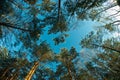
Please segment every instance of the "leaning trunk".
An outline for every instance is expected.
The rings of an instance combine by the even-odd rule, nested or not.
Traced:
[[[25,78],[25,80],[31,80],[31,78],[36,70],[39,64],[39,61],[35,62],[33,66]]]

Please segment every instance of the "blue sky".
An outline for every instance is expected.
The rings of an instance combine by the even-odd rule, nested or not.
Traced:
[[[54,35],[56,34],[54,34],[48,35],[47,32],[47,30],[41,37],[42,40],[46,40],[50,45],[53,50],[57,53],[60,52],[61,48],[65,48],[70,49],[72,46],[75,47],[78,52],[80,52],[81,48],[79,42],[80,44],[80,40],[84,38],[84,36],[90,32],[91,31],[95,29],[93,29],[97,24],[97,22],[93,21],[82,21],[78,20],[77,23],[75,22],[72,23],[76,26],[72,26],[72,27],[69,32],[67,32],[69,35],[69,37],[67,37],[65,42],[58,45],[54,45],[53,38],[57,35],[59,34]]]

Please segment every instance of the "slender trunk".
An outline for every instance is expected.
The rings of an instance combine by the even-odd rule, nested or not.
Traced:
[[[31,80],[31,78],[36,70],[39,64],[39,61],[36,61],[31,69],[25,78],[25,80]]]
[[[69,69],[68,68],[69,77],[70,75],[70,80],[72,80],[71,70]]]
[[[4,71],[1,77],[2,79],[4,77],[11,67],[7,67]]]
[[[25,31],[31,32],[33,30],[29,30],[25,29],[16,27],[13,25],[9,23],[1,22],[0,21],[0,25],[11,28],[20,30]]]
[[[72,80],[72,78],[73,78],[71,73],[70,64],[68,62],[67,66],[68,70],[69,77],[70,75],[70,80]]]
[[[8,80],[17,80],[19,74],[19,70],[21,69],[17,69],[13,74],[13,76]]]
[[[61,0],[58,0],[58,21],[60,21],[60,14],[61,10],[60,12],[61,4]]]
[[[120,50],[118,50],[114,48],[102,45],[93,44],[93,45],[104,48],[115,51],[119,53],[120,53]]]

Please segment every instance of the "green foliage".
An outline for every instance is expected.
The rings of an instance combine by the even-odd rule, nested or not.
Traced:
[[[114,31],[115,30],[115,26],[114,28],[112,24],[107,24],[103,27],[106,29],[110,31]]]
[[[55,45],[58,45],[59,43],[63,43],[65,40],[63,36],[59,36],[61,37],[57,37],[53,39],[55,43]]]
[[[61,50],[60,54],[56,55],[56,58],[64,63],[68,62],[66,61],[71,61],[75,59],[77,55],[77,52],[75,48],[74,47],[70,47],[72,48],[68,51],[66,48],[61,49]]]
[[[6,74],[4,75],[0,74],[2,76],[1,80],[6,80],[6,78],[8,78],[13,79],[12,75],[14,75],[14,80],[19,78],[19,79],[23,80],[23,79],[27,73],[31,68],[33,66],[34,60],[39,60],[41,64],[42,63],[49,62],[53,60],[59,63],[60,63],[57,68],[57,71],[55,72],[48,68],[46,68],[40,64],[40,66],[37,70],[33,79],[38,80],[38,79],[43,80],[47,79],[51,80],[55,80],[59,78],[61,80],[85,80],[90,79],[88,80],[106,79],[111,80],[109,79],[115,80],[119,79],[120,66],[119,59],[119,52],[114,51],[116,50],[120,50],[120,45],[119,47],[120,42],[118,41],[109,40],[103,41],[103,34],[104,36],[103,30],[94,32],[90,32],[81,42],[82,47],[84,47],[97,50],[102,53],[97,55],[97,58],[93,58],[93,61],[89,63],[86,63],[86,66],[87,70],[77,70],[75,66],[77,65],[75,61],[76,61],[78,54],[75,48],[73,47],[69,50],[65,48],[61,49],[60,53],[55,55],[50,48],[50,46],[46,43],[48,42],[41,42],[38,46],[36,42],[44,32],[43,30],[47,27],[48,33],[49,34],[55,34],[60,32],[62,35],[59,36],[54,38],[55,45],[58,45],[59,43],[63,43],[68,35],[64,34],[64,32],[66,32],[70,30],[68,24],[71,17],[77,16],[77,18],[82,20],[91,18],[93,20],[97,20],[95,19],[100,18],[99,14],[100,12],[99,10],[103,8],[98,9],[106,0],[66,0],[62,1],[62,7],[58,7],[58,3],[51,0],[43,0],[38,5],[38,0],[27,0],[21,1],[24,3],[19,3],[19,0],[0,0],[0,22],[6,22],[5,25],[0,25],[0,26],[4,26],[3,30],[6,26],[9,31],[13,32],[15,31],[11,29],[23,30],[19,31],[19,35],[15,34],[17,38],[18,38],[23,42],[24,46],[33,50],[31,55],[33,58],[33,62],[32,60],[31,63],[26,59],[16,59],[10,58],[9,60],[8,53],[8,52],[6,48],[1,48],[0,53],[0,72],[2,72]],[[114,32],[115,30],[114,23],[108,23],[103,26],[104,29],[109,31],[109,32],[113,31]],[[2,37],[2,30],[0,27],[0,34]],[[24,6],[25,3],[27,3],[28,7]],[[118,6],[119,4],[119,0],[117,0]],[[7,68],[8,69],[7,73],[5,73]],[[93,63],[97,65],[98,66],[94,66]],[[29,56],[30,56],[30,54],[25,54]],[[42,16],[43,17],[38,17],[38,16]],[[17,20],[13,19],[17,18]],[[11,25],[6,25],[9,24]]]
[[[39,57],[41,55],[46,53],[50,51],[49,45],[44,41],[45,42],[43,42],[38,46],[35,47],[34,51],[33,51],[35,55]]]
[[[69,36],[68,34],[61,34],[61,35],[54,38],[53,40],[55,43],[55,45],[57,45],[61,43],[65,42],[65,38]]]
[[[120,0],[117,0],[117,3],[120,7]]]
[[[11,3],[6,0],[1,0],[0,3],[0,16],[3,14],[8,14],[13,12],[13,9],[11,4],[9,4]]]
[[[82,47],[91,48],[89,49],[96,48],[98,48],[93,44],[96,44],[101,45],[103,41],[103,35],[102,37],[103,33],[101,33],[101,31],[94,32],[92,31],[87,35],[86,36],[84,39],[82,39],[80,43]]]
[[[93,74],[90,74],[87,70],[83,69],[80,69],[78,75],[76,76],[76,80],[88,80],[86,79],[93,80],[98,80],[91,75]]]
[[[91,20],[96,20],[97,18],[98,10],[92,9],[89,14],[90,14],[89,17]],[[98,19],[99,19],[99,18],[98,17]]]
[[[25,5],[17,1],[5,1],[2,0],[1,2],[2,6],[1,4],[1,11],[4,12],[5,6],[8,5],[10,9],[7,9],[8,10],[10,14],[1,13],[1,15],[4,15],[4,19],[6,17],[14,17],[9,20],[5,20],[5,22],[10,23],[14,23],[14,26],[18,25],[22,25],[17,27],[21,27],[22,29],[15,27],[12,26],[13,29],[19,29],[24,31],[25,30],[29,31],[29,35],[28,32],[26,36],[22,36],[21,35],[25,35],[22,33],[19,35],[15,35],[18,36],[20,36],[22,37],[19,39],[22,39],[23,43],[26,47],[29,47],[28,43],[33,44],[31,42],[33,41],[31,40],[37,41],[40,37],[41,34],[42,36],[43,29],[45,26],[46,28],[48,24],[50,26],[48,32],[48,34],[52,34],[53,33],[55,34],[59,32],[64,33],[62,32],[67,32],[69,29],[68,25],[69,21],[69,17],[70,17],[75,14],[77,14],[78,18],[83,19],[87,18],[88,14],[87,11],[90,9],[99,5],[99,6],[104,2],[107,0],[96,0],[98,1],[92,0],[88,1],[88,0],[81,1],[79,0],[74,2],[71,0],[67,1],[69,0],[62,1],[64,2],[62,3],[64,8],[60,7],[60,8],[56,5],[58,5],[57,2],[49,0],[44,0],[39,3],[38,0],[24,0],[23,3],[29,3],[26,5],[30,5],[27,7],[22,7]],[[12,20],[15,16],[17,19],[18,23],[16,22],[12,22],[14,20]],[[56,36],[55,41],[56,46],[58,44],[59,44],[56,39],[58,38]],[[65,39],[62,38],[62,41],[59,42],[61,43],[64,42]],[[21,16],[25,11],[26,15],[25,16]],[[38,15],[42,16],[44,18],[38,18]],[[27,21],[27,22],[21,20],[23,19]],[[60,10],[60,12],[58,15],[59,8]],[[18,12],[20,16],[19,18],[18,16]],[[24,25],[23,22],[26,24],[28,25]],[[8,26],[10,25],[6,26],[4,27],[10,27]],[[4,4],[2,4],[2,3],[4,2]],[[11,6],[14,5],[14,7]],[[26,18],[26,19],[23,18],[27,17]],[[2,21],[1,19],[0,22]],[[12,21],[10,22],[8,21]],[[30,39],[31,41],[29,41]]]
[[[36,0],[23,0],[26,2],[31,5],[33,5],[38,1]]]
[[[120,67],[119,63],[120,65],[119,60],[119,55],[120,57],[119,53],[113,52],[115,53],[101,53],[97,55],[97,58],[92,60],[92,63],[95,63],[96,66],[95,67],[90,63],[89,63],[86,65],[89,70],[91,73],[94,72],[93,76],[94,75],[95,76],[96,73],[98,75],[96,75],[99,79],[100,78],[110,80],[116,80],[120,79],[119,75],[120,71],[120,70],[119,66]],[[90,68],[88,64],[92,65],[91,66],[91,68]],[[95,69],[99,68],[98,69],[98,70]]]
[[[0,50],[0,59],[6,59],[10,56],[9,55],[7,48],[1,47]]]
[[[10,57],[6,59],[0,59],[0,72],[1,72],[0,76],[0,80],[4,80],[9,78],[10,79],[15,79],[13,80],[19,79],[23,79],[24,76],[22,75],[26,73],[21,73],[24,71],[25,72],[23,67],[27,64],[28,66],[28,61],[27,60],[23,60],[18,58],[10,58]]]
[[[32,40],[33,39],[35,41],[39,39],[41,34],[41,30],[37,29],[35,30],[30,32],[30,36]]]
[[[55,23],[54,23],[52,28],[50,29],[48,33],[50,34],[51,33],[64,32],[68,30],[66,24],[67,23],[63,20],[60,21]]]
[[[68,50],[64,48],[62,49],[61,50],[60,54],[57,54],[56,56],[56,60],[60,62],[62,64],[59,65],[55,74],[56,74],[56,77],[57,75],[60,79],[61,80],[65,79],[70,80],[75,78],[76,71],[75,68],[75,63],[72,61],[75,60],[77,56],[76,57],[77,53],[74,47],[70,47],[72,48],[68,51]]]
[[[47,44],[44,40],[40,45],[36,46],[35,47],[33,51],[33,53],[34,57],[41,61],[41,62],[44,61],[49,61],[54,59],[54,55],[52,51],[49,46],[49,44]]]
[[[120,44],[119,37],[113,38],[114,36],[112,37],[111,35],[111,37],[104,40],[103,39],[105,34],[103,30],[103,33],[102,31],[98,31],[95,33],[92,32],[87,35],[81,42],[82,46],[87,48],[94,49],[98,51],[97,57],[93,58],[92,61],[88,62],[86,65],[87,68],[94,78],[105,80],[119,80],[120,78],[120,77],[118,76],[120,72],[119,65],[120,67],[119,62],[119,58],[120,54],[119,56],[120,51],[119,53],[120,46],[119,46]],[[106,26],[104,27],[106,28],[115,27],[111,25],[109,25],[111,27],[108,27],[108,25]],[[109,33],[112,31],[115,31],[115,29],[108,29],[106,30],[110,30]]]
[[[69,0],[66,0],[64,4],[66,7],[66,8],[70,15],[74,15],[76,13],[80,13],[80,12],[84,13],[85,12],[86,14],[87,10],[94,8],[92,7],[96,7],[102,5],[102,3],[103,3],[108,0],[96,0],[98,1],[94,0],[88,0],[90,1],[86,0],[80,1],[82,0],[74,1],[74,2],[71,0],[67,1]],[[79,14],[79,16],[80,16],[80,15]],[[82,15],[81,14],[81,16],[82,16]]]
[[[53,1],[49,0],[43,0],[42,5],[42,10],[44,10],[48,12],[50,12],[54,9],[55,3]]]

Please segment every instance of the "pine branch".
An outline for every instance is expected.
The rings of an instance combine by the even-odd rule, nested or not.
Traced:
[[[96,16],[112,8],[117,6],[117,4],[115,3],[107,7],[103,7],[104,9],[99,12],[94,16]]]

